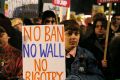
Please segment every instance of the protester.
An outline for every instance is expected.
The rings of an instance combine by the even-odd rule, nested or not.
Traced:
[[[89,50],[93,53],[97,60],[99,64],[99,66],[102,66],[101,61],[103,59],[104,45],[106,32],[107,22],[107,20],[103,19],[96,19],[98,20],[94,21],[93,26],[93,30],[94,32],[85,39],[81,41],[79,45]]]
[[[79,39],[80,37],[80,33],[81,33],[79,24],[76,21],[72,20],[66,20],[60,23],[63,24],[64,24],[65,28],[65,43],[66,59],[66,73],[67,79],[65,80],[103,80],[103,76],[101,72],[98,68],[96,62],[96,60],[92,54],[92,53],[85,49],[78,46]]]
[[[102,13],[96,13],[93,17],[92,15],[91,22],[92,23],[89,23],[86,29],[85,35],[82,37],[87,38],[94,33],[94,28],[93,23],[98,19],[102,19],[107,20],[106,15]]]
[[[0,15],[0,26],[2,26],[6,31],[6,32],[10,38],[9,39],[8,41],[9,43],[10,44],[14,47],[20,50],[22,50],[22,32],[18,31],[18,30],[11,26],[12,25],[10,19],[6,17],[3,15],[2,14],[2,18]]]
[[[109,40],[110,40],[114,37],[120,35],[120,13],[115,13],[111,19],[111,23],[109,35]]]
[[[4,28],[0,26],[0,80],[17,80],[18,78],[22,78],[22,52],[15,48],[10,45],[9,45],[8,41],[9,37],[6,32]]]
[[[45,25],[43,24],[48,25],[56,24],[56,16],[54,12],[50,10],[47,10],[43,12],[42,19],[42,24]]]
[[[106,59],[107,59],[105,62],[104,58],[104,54],[105,44],[106,32],[107,24],[107,20],[103,18],[104,19],[97,19],[93,22],[93,26],[94,32],[87,38],[81,41],[79,45],[91,51],[97,60],[98,65],[99,67],[102,71],[107,80],[109,80],[111,76],[111,72],[109,68],[110,66],[109,67],[110,63],[109,65],[110,56],[108,50],[107,53]],[[109,45],[109,40],[108,42],[108,47]]]

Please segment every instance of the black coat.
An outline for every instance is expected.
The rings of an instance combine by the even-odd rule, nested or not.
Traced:
[[[79,46],[83,47],[84,48],[88,49],[89,51],[91,51],[97,60],[97,62],[100,68],[101,68],[101,61],[103,58],[104,51],[102,45],[100,45],[104,43],[104,39],[100,41],[96,37],[93,33],[91,36],[88,37],[87,38],[79,42]],[[100,42],[102,43],[100,44]]]
[[[113,39],[110,43],[109,50],[111,58],[111,68],[113,76],[114,79],[118,79],[119,78],[120,80],[120,36],[118,36],[114,38]]]
[[[22,32],[21,32],[17,30],[11,26],[11,22],[9,18],[0,18],[0,26],[1,26],[5,29],[7,33],[10,38],[9,40],[9,44],[16,48],[20,50],[22,50]]]

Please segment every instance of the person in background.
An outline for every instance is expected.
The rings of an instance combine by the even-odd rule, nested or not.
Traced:
[[[110,28],[109,37],[110,41],[113,37],[120,35],[120,13],[115,13],[111,19],[111,24]]]
[[[80,42],[79,44],[80,46],[85,48],[91,51],[96,58],[98,63],[100,67],[102,66],[101,61],[103,58],[104,47],[105,37],[106,33],[107,21],[106,19],[95,19],[97,20],[93,22],[93,27],[92,25],[93,29],[94,33],[93,31],[92,34],[88,36],[88,37],[81,41]]]
[[[3,15],[1,16],[0,14],[0,26],[2,26],[6,31],[6,32],[10,38],[9,37],[8,43],[14,47],[22,51],[22,32],[18,30],[13,27],[12,26],[10,19],[6,17]]]
[[[34,25],[41,25],[42,21],[42,19],[40,18],[33,18],[33,21]]]
[[[111,58],[111,62],[110,60],[111,64],[112,78],[111,80],[120,80],[120,51],[119,53],[120,49],[120,34],[119,36],[115,36],[111,41],[109,46],[109,50]]]
[[[81,33],[80,27],[78,23],[74,20],[66,20],[64,21],[59,24],[64,24],[65,30],[65,43],[66,59],[66,78],[67,76],[66,80],[103,80],[103,76],[100,70],[101,69],[98,69],[97,65],[96,60],[92,53],[85,49],[78,46],[79,41]]]
[[[0,26],[0,80],[18,80],[18,78],[22,78],[22,52],[19,50],[11,46],[8,42],[9,37],[6,32],[4,28]]]
[[[33,25],[33,23],[31,19],[29,18],[24,18],[23,21],[23,25]]]
[[[102,13],[96,13],[96,14],[92,16],[90,22],[92,23],[88,23],[88,26],[85,33],[84,38],[87,38],[94,33],[94,29],[93,24],[97,19],[102,19],[107,20],[106,15]]]
[[[79,44],[80,46],[85,48],[92,52],[96,59],[97,59],[97,63],[99,67],[102,71],[106,79],[109,80],[111,76],[110,65],[109,60],[110,62],[110,56],[108,50],[107,53],[107,58],[106,56],[107,60],[105,62],[104,60],[104,56],[105,42],[106,35],[107,21],[105,18],[100,18],[102,19],[96,19],[93,23],[93,28],[94,32],[87,38],[81,41],[80,42]],[[109,40],[108,42],[108,47],[109,45]]]
[[[95,21],[97,20],[95,19],[103,19],[107,20],[107,18],[105,14],[103,13],[96,13],[92,18],[93,23]]]
[[[56,24],[56,16],[54,12],[50,10],[47,10],[43,12],[42,17],[42,25],[51,25]]]

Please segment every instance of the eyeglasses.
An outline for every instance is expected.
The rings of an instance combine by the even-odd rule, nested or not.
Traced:
[[[49,22],[53,23],[56,21],[54,20],[45,20],[45,23],[51,23]]]

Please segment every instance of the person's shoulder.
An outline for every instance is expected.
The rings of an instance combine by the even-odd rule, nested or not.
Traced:
[[[92,52],[91,52],[85,48],[78,46],[79,53],[80,52],[81,52],[85,54],[86,54],[86,56],[90,58],[95,59],[95,58]]]
[[[92,54],[90,51],[85,48],[78,46],[78,49],[82,52],[84,52],[88,54]]]
[[[13,55],[21,56],[22,55],[22,51],[21,51],[18,49],[10,45],[9,46],[11,50],[11,53],[15,54]]]

